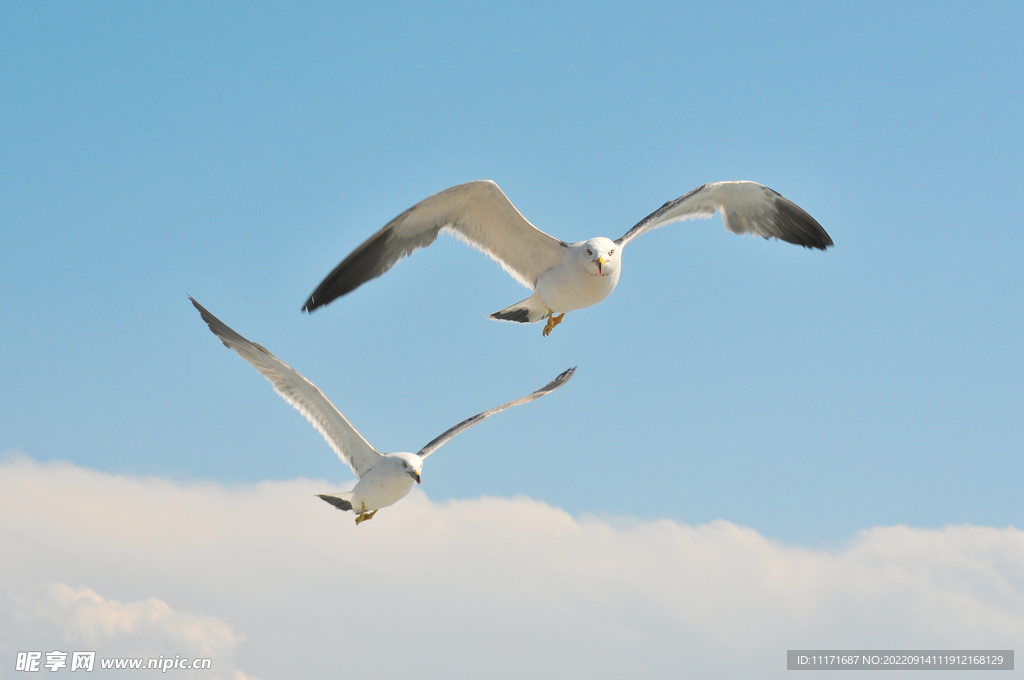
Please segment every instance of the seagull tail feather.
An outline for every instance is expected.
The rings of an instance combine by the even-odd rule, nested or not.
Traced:
[[[353,509],[351,501],[353,494],[352,492],[344,492],[333,495],[323,494],[317,494],[319,498],[339,509],[345,511],[349,511]]]
[[[494,313],[490,314],[488,318],[504,321],[523,323],[536,323],[544,319],[548,313],[548,309],[534,296],[530,297]]]

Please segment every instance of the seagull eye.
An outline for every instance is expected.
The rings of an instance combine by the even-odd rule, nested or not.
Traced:
[[[613,255],[615,251],[616,250],[612,249],[609,252],[609,256]]]
[[[589,255],[593,255],[593,251],[592,250],[588,248],[587,250],[587,254]]]
[[[408,468],[408,464],[403,462],[403,468]]]

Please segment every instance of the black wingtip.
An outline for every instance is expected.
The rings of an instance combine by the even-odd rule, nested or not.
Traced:
[[[308,314],[328,305],[342,295],[340,294],[332,294],[326,293],[324,289],[328,286],[331,277],[327,277],[310,296],[304,304],[301,311]]]
[[[820,232],[814,234],[808,237],[808,240],[799,244],[806,248],[818,249],[823,251],[834,246],[834,244],[830,236],[818,225]]]
[[[348,294],[364,282],[359,280],[353,282],[350,270],[344,269],[348,261],[342,263],[323,280],[303,305],[302,312],[311,313],[316,310],[326,306],[338,298]]]
[[[326,306],[338,298],[350,292],[360,285],[361,281],[353,284],[345,268],[348,259],[337,266],[317,287],[309,297],[302,307],[302,312],[311,313],[322,307]]]
[[[548,384],[540,391],[548,392],[553,391],[566,383],[574,374],[577,368],[576,365],[564,371]]]
[[[802,242],[790,241],[793,243],[809,249],[816,249],[824,251],[826,250],[834,245],[830,237],[829,239],[826,233],[826,238],[814,241]]]
[[[191,295],[187,295],[188,298],[193,305],[207,323],[211,322],[207,317],[211,317],[215,319],[217,318],[212,316],[195,298],[194,299]]]
[[[381,275],[395,263],[404,253],[393,252],[390,243],[392,239],[389,225],[360,245],[332,270],[315,289],[303,307],[303,311],[310,313],[353,291],[366,282]],[[437,237],[435,232],[428,243]]]
[[[816,219],[797,205],[773,191],[779,197],[775,202],[775,206],[788,229],[782,240],[808,248],[824,250],[834,245],[832,239]]]

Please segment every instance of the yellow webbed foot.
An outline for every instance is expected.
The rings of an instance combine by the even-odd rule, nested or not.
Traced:
[[[357,516],[355,520],[356,525],[357,525],[366,520],[371,519],[376,510],[370,513],[366,513],[365,503],[361,503],[361,509]]]
[[[556,326],[561,323],[566,313],[555,315],[552,310],[549,309],[548,319],[542,334],[546,338]]]

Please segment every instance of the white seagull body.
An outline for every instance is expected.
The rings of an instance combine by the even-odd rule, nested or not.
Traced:
[[[526,396],[480,413],[455,425],[428,443],[417,453],[381,453],[372,447],[322,393],[317,387],[261,346],[246,339],[227,326],[190,297],[191,301],[211,330],[226,346],[236,352],[272,383],[275,391],[305,416],[342,460],[350,466],[359,481],[351,491],[332,495],[320,494],[320,498],[343,510],[352,510],[357,513],[356,524],[372,517],[378,509],[392,505],[406,496],[414,483],[420,483],[423,460],[456,435],[503,410],[529,402],[556,390],[572,377],[575,367],[565,371],[544,387]]]
[[[568,312],[598,304],[615,289],[621,270],[621,251],[631,240],[643,233],[674,222],[709,217],[720,210],[725,227],[736,234],[753,233],[766,239],[775,238],[810,248],[825,249],[834,243],[817,221],[794,203],[763,185],[746,181],[718,182],[704,185],[665,205],[639,222],[616,241],[601,237],[570,244],[547,235],[526,220],[492,180],[478,180],[449,188],[426,199],[401,214],[358,247],[323,280],[302,308],[309,313],[389,270],[399,259],[434,242],[440,232],[447,231],[485,253],[521,284],[535,292],[529,298],[490,315],[494,319],[532,324],[546,318],[545,337]]]

